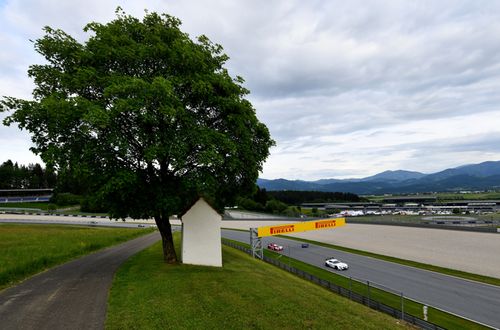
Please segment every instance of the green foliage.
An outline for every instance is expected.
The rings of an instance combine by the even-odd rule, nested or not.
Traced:
[[[80,211],[84,212],[95,213],[107,213],[108,211],[106,207],[102,201],[97,198],[93,196],[87,196],[82,200],[81,204]]]
[[[58,206],[52,203],[49,203],[47,206],[47,211],[50,213],[52,213],[56,211],[57,207]]]
[[[275,200],[273,199],[266,202],[265,209],[268,212],[278,214],[282,214],[288,207],[288,205],[277,200]]]
[[[248,210],[253,211],[264,211],[264,206],[261,204],[249,198],[242,197],[237,200],[237,204],[240,209]]]
[[[318,209],[316,208],[312,208],[312,211],[311,209],[312,216],[318,216]]]
[[[142,21],[119,12],[116,19],[108,24],[89,23],[84,30],[94,34],[82,45],[63,31],[45,27],[46,35],[35,42],[35,49],[47,59],[47,64],[30,66],[29,74],[36,83],[33,102],[9,97],[3,99],[2,107],[16,111],[6,119],[5,124],[15,123],[31,132],[35,150],[47,163],[61,170],[70,170],[86,181],[102,200],[108,203],[114,216],[129,215],[139,217],[178,213],[200,195],[213,196],[219,206],[224,206],[240,192],[247,193],[253,189],[255,180],[272,144],[267,128],[257,120],[254,109],[244,96],[248,91],[241,86],[241,78],[232,79],[223,67],[227,58],[220,45],[212,44],[204,35],[195,42],[179,29],[180,21],[170,16],[148,13]]]
[[[63,31],[45,27],[45,36],[35,41],[35,50],[46,59],[46,63],[31,65],[28,73],[35,83],[32,101],[6,97],[0,101],[0,108],[15,111],[3,121],[6,125],[15,124],[31,133],[34,146],[32,150],[41,156],[45,163],[83,184],[82,190],[110,211],[112,217],[154,218],[168,225],[168,215],[181,213],[200,196],[206,196],[218,208],[233,204],[236,198],[253,192],[258,175],[273,143],[266,126],[258,121],[253,107],[245,97],[248,92],[242,85],[242,77],[232,78],[224,67],[228,57],[221,47],[203,36],[194,41],[180,29],[180,20],[168,15],[148,12],[141,21],[118,10],[116,19],[106,24],[90,23],[84,29],[91,36],[82,44]]]
[[[298,207],[293,206],[289,206],[283,213],[283,215],[290,217],[300,217],[301,213],[301,212]]]
[[[265,193],[270,197],[268,198],[273,198],[290,205],[299,205],[306,202],[313,203],[330,203],[353,202],[359,202],[366,201],[366,199],[362,198],[357,195],[352,193],[334,192],[306,191],[287,191],[269,191]]]
[[[81,203],[81,196],[76,195],[69,193],[56,193],[51,197],[50,202],[58,205],[59,206],[63,206],[76,205]]]
[[[9,159],[0,165],[0,189],[34,189],[51,188],[55,186],[56,178],[56,174],[49,169],[43,169],[39,163],[27,165],[29,166],[20,165],[16,162],[15,164]]]

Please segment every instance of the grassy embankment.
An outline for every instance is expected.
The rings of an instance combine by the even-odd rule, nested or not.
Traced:
[[[150,229],[106,228],[75,226],[41,225],[0,224],[0,290],[41,271],[74,258],[111,245],[117,244],[150,232]]]
[[[396,309],[401,309],[401,295],[384,291],[372,286],[370,288],[364,283],[358,282],[315,266],[293,259],[289,258],[285,255],[280,254],[266,249],[264,252],[267,256],[273,257],[288,265],[304,271],[319,278],[330,282],[364,296],[392,307]],[[453,315],[431,307],[428,307],[428,321],[447,329],[488,329],[481,325]],[[418,317],[423,319],[423,304],[405,298],[403,303],[405,313]],[[234,243],[249,248],[248,244],[232,241]],[[317,244],[316,242],[308,241],[312,243]]]
[[[400,321],[333,294],[327,290],[296,277],[275,267],[254,259],[237,250],[223,246],[223,268],[207,267],[187,265],[167,265],[163,263],[161,245],[158,243],[129,259],[117,272],[110,295],[106,325],[106,329],[301,329],[389,329],[405,327]],[[179,251],[179,234],[175,236],[177,251]]]

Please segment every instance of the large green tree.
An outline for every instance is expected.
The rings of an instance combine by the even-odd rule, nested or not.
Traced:
[[[231,78],[224,66],[228,58],[220,45],[214,44],[205,36],[201,36],[195,41],[180,29],[180,20],[166,14],[148,13],[140,20],[117,10],[116,19],[106,24],[90,23],[83,29],[91,35],[85,42],[81,43],[61,30],[44,27],[45,35],[34,42],[35,50],[46,58],[46,64],[31,65],[28,73],[35,83],[32,100],[4,97],[0,102],[2,109],[13,111],[3,122],[8,125],[14,123],[31,133],[34,144],[33,151],[41,156],[44,162],[59,171],[70,172],[85,180],[93,196],[108,207],[112,217],[154,218],[162,236],[165,261],[171,263],[177,261],[173,245],[169,216],[181,213],[200,196],[206,196],[217,208],[233,204],[236,197],[250,193],[254,190],[257,177],[273,143],[267,127],[258,121],[253,107],[245,97],[248,93],[241,77]]]

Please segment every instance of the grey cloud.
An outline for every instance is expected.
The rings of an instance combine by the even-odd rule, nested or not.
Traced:
[[[340,166],[349,166],[334,151],[343,150],[340,140],[362,136],[380,140],[388,132],[392,137],[416,134],[417,126],[411,126],[411,132],[402,132],[401,124],[427,119],[458,118],[465,115],[499,111],[500,97],[500,20],[500,3],[485,0],[457,2],[453,0],[404,2],[388,1],[252,1],[213,1],[208,5],[202,1],[155,1],[122,4],[125,11],[135,16],[143,16],[146,5],[150,11],[167,12],[183,20],[182,29],[194,37],[204,33],[214,42],[222,44],[230,58],[227,64],[231,75],[239,75],[246,79],[245,86],[251,90],[249,97],[259,117],[269,128],[278,146],[272,149],[272,156],[297,154],[296,158],[315,157],[303,153],[312,149],[323,150],[322,163],[336,160]],[[0,50],[0,95],[29,96],[30,86],[26,77],[27,65],[40,60],[27,40],[41,36],[44,24],[60,28],[82,40],[87,37],[81,28],[90,21],[106,22],[113,19],[117,1],[78,0],[66,3],[33,0],[19,1],[10,0],[0,7],[0,41],[9,47]],[[329,172],[321,169],[303,170],[304,175],[315,176],[313,172],[328,177],[339,175],[365,176],[370,168],[389,164],[404,165],[409,169],[429,169],[431,164],[459,161],[460,150],[489,157],[498,152],[499,138],[495,136],[480,136],[480,127],[475,138],[460,141],[429,137],[432,143],[416,143],[368,149],[358,146],[350,153],[359,168],[344,169],[340,167]],[[6,133],[5,128],[0,128],[0,140]],[[354,158],[360,153],[370,158],[361,158]]]

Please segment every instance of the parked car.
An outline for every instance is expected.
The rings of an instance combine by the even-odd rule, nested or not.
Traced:
[[[281,251],[283,250],[283,246],[279,245],[275,243],[269,243],[268,245],[268,249],[276,251]]]
[[[337,259],[333,258],[330,258],[325,260],[325,265],[334,269],[341,270],[346,270],[348,269],[348,265],[346,263],[342,262]]]

